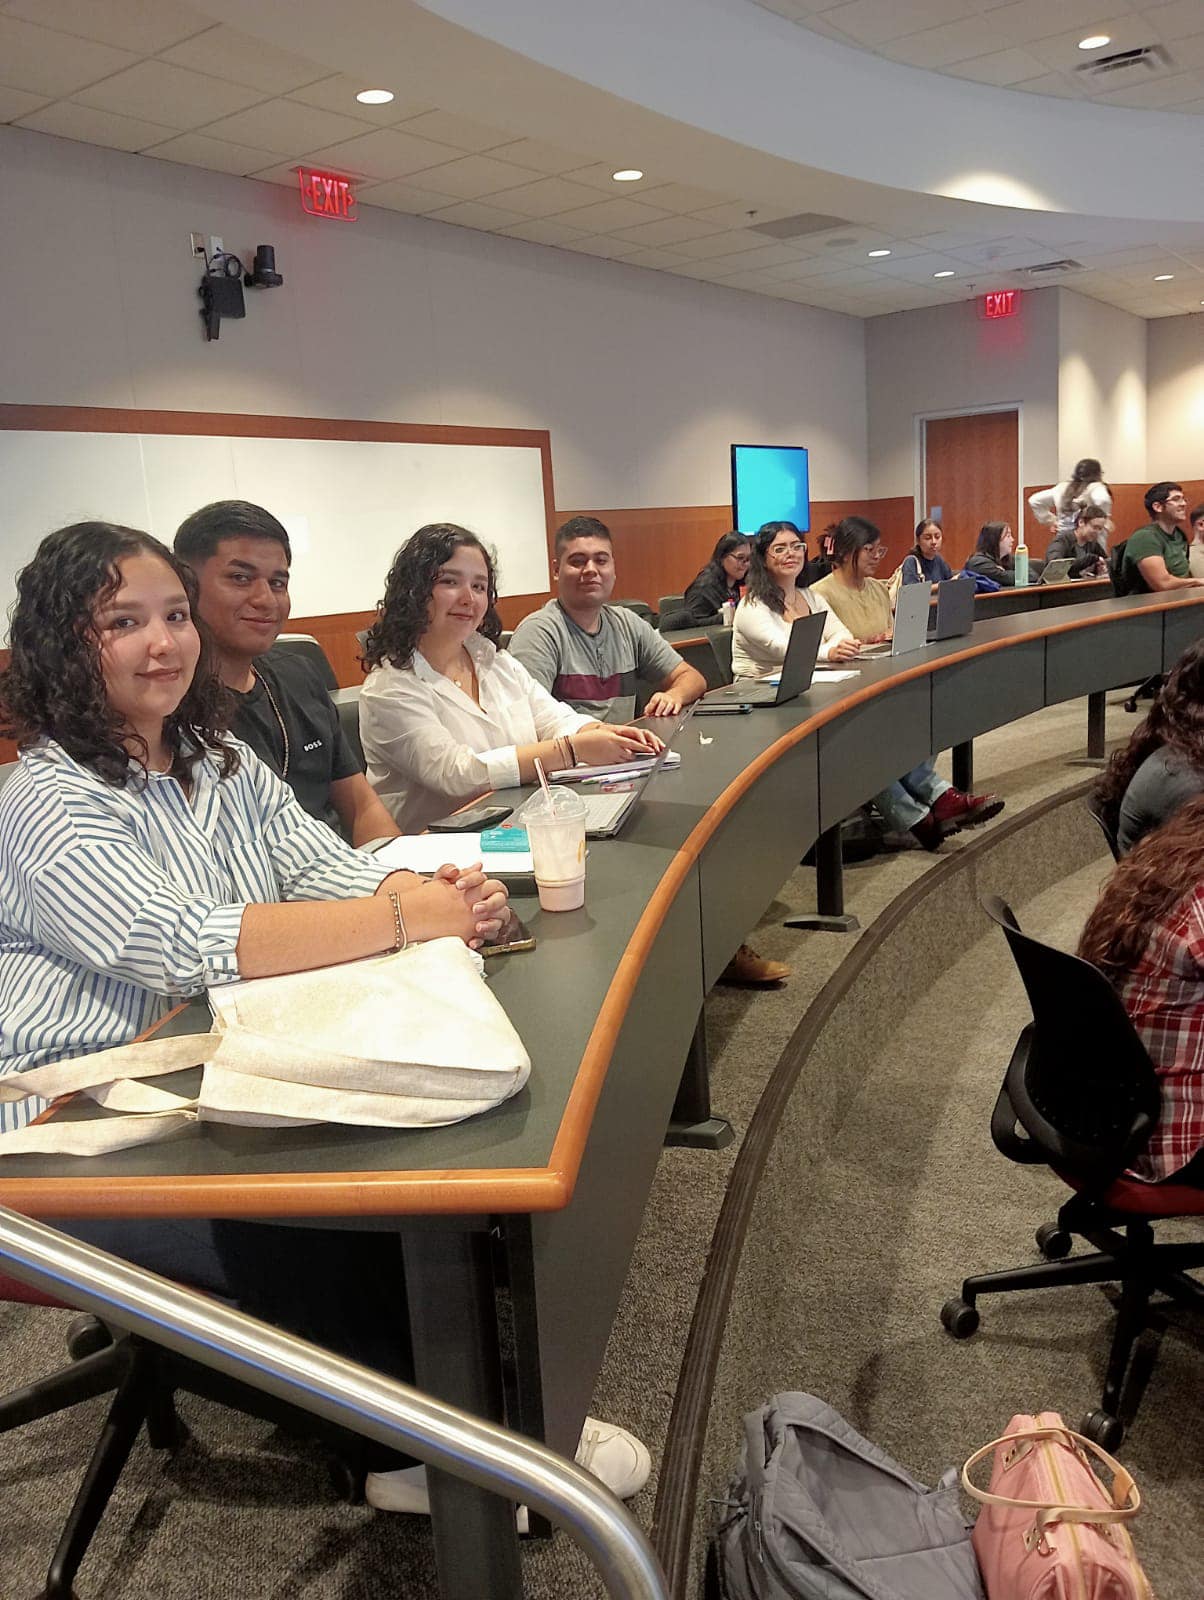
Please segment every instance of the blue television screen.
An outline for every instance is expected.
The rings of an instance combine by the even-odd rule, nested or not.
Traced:
[[[733,525],[736,529],[752,532],[768,521],[789,520],[803,532],[810,529],[810,512],[808,450],[804,447],[731,445]]]

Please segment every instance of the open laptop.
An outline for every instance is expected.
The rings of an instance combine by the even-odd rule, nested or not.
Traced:
[[[937,586],[935,625],[928,630],[927,639],[931,642],[968,635],[972,631],[974,619],[975,584],[964,577],[941,581]]]
[[[734,706],[760,707],[781,705],[796,698],[810,686],[823,634],[825,613],[821,611],[797,619],[793,622],[781,670],[776,683],[742,680],[707,693],[695,707],[699,714],[729,710]]]
[[[579,784],[574,786],[576,794],[586,806],[586,835],[588,839],[608,839],[617,836],[649,785],[664,768],[672,743],[695,711],[695,705],[686,706],[675,718],[650,718],[656,725],[655,730],[664,741],[664,747],[651,767],[631,779],[617,778],[614,782],[622,787],[607,786],[604,790],[594,790]],[[521,814],[515,820],[521,822]]]
[[[1073,558],[1059,558],[1052,561],[1047,562],[1038,580],[1039,584],[1058,584],[1070,581],[1070,570],[1073,564]]]
[[[928,623],[931,600],[931,590],[928,584],[919,583],[902,586],[896,602],[892,639],[888,642],[864,647],[861,652],[862,657],[874,658],[889,654],[893,657],[910,653],[923,648],[928,641]]]

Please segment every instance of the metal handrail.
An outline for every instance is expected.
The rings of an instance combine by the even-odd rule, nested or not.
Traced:
[[[49,1226],[0,1207],[0,1258],[15,1277],[68,1304],[304,1410],[421,1459],[433,1467],[537,1511],[564,1530],[589,1555],[613,1600],[669,1600],[665,1578],[647,1537],[622,1504],[599,1480],[543,1445],[481,1419],[65,1235]]]

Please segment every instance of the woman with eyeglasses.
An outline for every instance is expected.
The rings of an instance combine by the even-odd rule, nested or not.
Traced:
[[[861,644],[880,643],[892,637],[893,617],[889,585],[874,575],[886,551],[877,527],[864,518],[853,516],[843,519],[834,530],[833,573],[815,587],[813,593],[822,599]],[[1005,803],[995,795],[975,796],[956,789],[937,774],[931,761],[925,761],[874,797],[874,803],[892,832],[910,832],[926,850],[937,850],[946,835],[987,821],[1001,811]]]
[[[661,630],[697,626],[714,622],[724,604],[738,605],[749,568],[752,543],[746,534],[733,531],[723,535],[717,543],[708,562],[685,590],[683,607],[660,619]]]
[[[794,620],[821,610],[825,618],[818,660],[836,662],[850,660],[859,653],[860,645],[827,604],[813,590],[798,584],[807,553],[798,532],[778,531],[794,525],[777,523],[768,525],[759,532],[753,545],[746,592],[737,608],[733,622],[732,667],[734,677],[766,678],[780,670]]]

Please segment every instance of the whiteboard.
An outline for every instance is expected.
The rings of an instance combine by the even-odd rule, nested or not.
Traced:
[[[454,521],[477,533],[496,553],[500,594],[542,594],[550,588],[542,456],[538,445],[504,445],[55,431],[0,430],[0,474],[5,504],[0,550],[0,604],[6,612],[15,597],[15,577],[47,532],[75,521],[99,519],[147,530],[170,546],[178,525],[189,513],[217,499],[245,499],[264,506],[285,525],[293,547],[292,610],[299,617],[371,610],[383,594],[385,578],[397,549],[419,527],[428,522]]]

